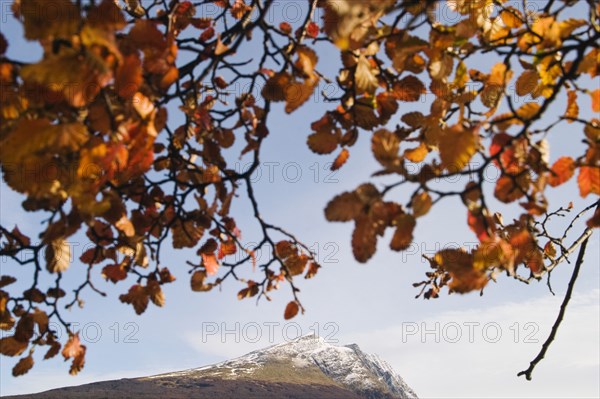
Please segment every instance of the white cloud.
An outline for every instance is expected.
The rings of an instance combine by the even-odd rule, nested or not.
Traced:
[[[398,371],[422,398],[477,397],[538,397],[542,398],[565,397],[599,397],[600,345],[598,339],[600,334],[599,289],[582,294],[576,294],[569,306],[566,317],[552,346],[544,359],[536,368],[531,382],[516,376],[517,372],[525,369],[538,352],[554,321],[561,302],[561,297],[548,297],[519,303],[513,302],[485,309],[453,311],[421,320],[408,321],[396,327],[362,333],[344,335],[345,339],[356,342],[366,351],[377,353]]]

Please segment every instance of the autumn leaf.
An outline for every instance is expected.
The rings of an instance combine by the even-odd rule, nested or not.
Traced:
[[[198,270],[193,273],[191,279],[191,290],[197,292],[202,292],[209,291],[214,287],[210,284],[205,284],[206,272],[202,270]]]
[[[398,154],[400,146],[400,140],[395,134],[385,129],[382,129],[375,132],[372,137],[371,148],[374,155],[378,162],[384,166],[392,165],[398,158]]]
[[[338,144],[338,138],[334,135],[327,132],[322,131],[318,131],[308,136],[307,143],[310,149],[314,152],[318,154],[328,154],[332,152],[337,148]]]
[[[29,344],[28,342],[23,342],[18,340],[13,336],[6,336],[0,339],[0,354],[7,356],[17,356],[24,352],[27,348]]]
[[[148,305],[149,301],[149,296],[147,290],[142,286],[138,284],[134,284],[129,290],[127,294],[123,294],[119,296],[120,301],[124,303],[131,304],[134,308],[135,312],[139,315],[143,313],[146,309]]]
[[[468,163],[476,152],[478,139],[477,134],[477,129],[466,129],[459,125],[455,125],[444,130],[439,140],[439,149],[443,167],[452,172],[461,171]]]
[[[372,94],[376,91],[379,86],[377,75],[380,74],[378,70],[372,66],[368,58],[362,55],[358,59],[354,75],[354,81],[356,89],[358,93],[368,93]]]
[[[349,157],[349,153],[348,149],[344,148],[343,148],[334,161],[331,167],[331,170],[334,171],[339,169],[345,164]]]
[[[294,318],[298,313],[299,311],[299,306],[297,302],[296,301],[292,301],[287,304],[284,314],[284,319],[287,320]]]
[[[574,160],[570,157],[561,157],[554,163],[550,170],[550,174],[549,176],[548,183],[553,187],[559,186],[569,180],[574,174],[576,166]]]
[[[46,39],[50,37],[60,37],[67,38],[76,33],[79,26],[80,20],[79,12],[75,4],[69,0],[55,0],[51,1],[43,0],[21,0],[19,11],[23,19],[25,32],[24,33],[26,39],[34,40]]]
[[[410,102],[415,102],[419,100],[422,95],[426,93],[426,89],[424,84],[416,77],[412,75],[409,75],[398,81],[394,83],[393,91],[396,97],[399,101]]]
[[[396,230],[393,236],[390,244],[390,248],[395,251],[401,251],[405,250],[409,247],[412,242],[413,238],[413,231],[416,225],[415,217],[409,214],[402,214],[397,216],[395,220]]]
[[[405,158],[412,162],[417,163],[424,161],[425,157],[429,154],[429,150],[426,144],[421,142],[418,147],[410,149],[405,150],[404,155]]]
[[[538,86],[539,74],[536,70],[525,70],[519,77],[516,82],[516,92],[518,96],[524,96],[533,92]]]
[[[102,270],[102,275],[105,279],[109,280],[114,283],[121,281],[127,278],[127,271],[123,264],[115,264],[106,266]]]
[[[364,206],[359,197],[355,192],[347,192],[336,196],[328,203],[325,209],[325,216],[328,221],[335,221],[346,222],[357,218],[361,212]]]
[[[591,193],[598,195],[600,195],[600,168],[598,167],[583,166],[579,168],[578,183],[580,191],[580,195],[584,198]]]
[[[596,89],[590,93],[592,105],[592,111],[596,113],[600,113],[600,89]]]
[[[432,200],[429,194],[425,190],[413,197],[411,201],[411,205],[413,212],[414,217],[419,217],[424,215],[428,213],[431,208],[432,204]]]
[[[143,81],[142,70],[142,62],[136,54],[130,54],[124,58],[122,63],[116,71],[115,80],[115,85],[118,95],[126,99],[132,98],[139,89]]]
[[[446,249],[436,253],[434,259],[439,265],[450,274],[452,278],[448,285],[453,292],[464,293],[476,290],[480,290],[487,284],[488,280],[485,270],[475,269],[473,255],[461,249]]]
[[[69,268],[71,260],[71,252],[69,243],[63,239],[59,239],[52,242],[46,246],[45,253],[46,266],[47,270],[51,273],[60,273],[65,271]]]
[[[373,221],[367,216],[363,214],[357,217],[354,231],[352,235],[352,248],[355,259],[359,262],[364,263],[368,261],[374,254],[376,250],[376,233]]]
[[[216,255],[212,253],[207,254],[203,253],[201,254],[202,260],[202,262],[206,270],[208,276],[214,275],[217,273],[219,266]]]
[[[12,371],[12,375],[15,377],[26,374],[33,366],[34,365],[34,361],[32,356],[30,353],[30,355],[19,360],[19,362],[13,367]]]
[[[574,90],[569,90],[567,93],[567,108],[565,113],[565,117],[568,123],[572,123],[574,119],[577,119],[579,115],[579,108],[577,102],[577,92]]]

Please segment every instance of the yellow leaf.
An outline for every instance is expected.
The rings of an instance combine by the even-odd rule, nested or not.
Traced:
[[[477,141],[478,143],[477,129],[466,129],[459,125],[455,125],[452,127],[444,129],[439,139],[439,148],[442,165],[444,168],[451,172],[461,171],[468,163],[477,150]]]
[[[407,149],[404,153],[404,157],[410,161],[415,163],[422,162],[425,158],[428,155],[429,151],[426,144],[422,142],[421,142],[418,147],[411,149]]]

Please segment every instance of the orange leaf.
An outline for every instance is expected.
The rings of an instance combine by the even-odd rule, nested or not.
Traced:
[[[345,148],[343,148],[339,155],[336,158],[333,163],[330,170],[334,171],[339,169],[345,164],[349,157],[349,151]]]
[[[580,195],[585,198],[588,194],[593,193],[600,196],[600,167],[595,167],[583,166],[579,168],[578,182],[580,191]]]
[[[480,290],[487,284],[488,278],[483,270],[474,268],[474,260],[472,255],[461,249],[446,249],[437,253],[434,258],[437,264],[438,264],[451,275],[452,278],[448,285],[452,291],[460,293],[466,293],[475,290]]]
[[[115,87],[119,96],[126,99],[132,98],[139,89],[143,81],[142,72],[142,64],[137,54],[130,54],[124,58],[123,62],[117,69],[115,77]]]
[[[600,113],[600,89],[596,89],[590,93],[592,104],[592,108],[593,112]]]
[[[575,164],[574,160],[570,157],[561,157],[552,166],[550,171],[550,175],[548,181],[551,187],[555,187],[564,183],[570,179],[573,175],[575,171]]]
[[[287,320],[291,319],[297,315],[299,311],[299,306],[297,302],[296,301],[292,301],[287,304],[284,314],[284,319]]]
[[[81,352],[83,347],[80,340],[78,333],[74,333],[76,334],[71,335],[68,340],[66,344],[65,344],[61,353],[65,360],[78,356]]]
[[[218,272],[219,264],[216,257],[214,253],[206,254],[202,253],[201,255],[204,267],[205,267],[208,276],[213,275],[214,275]]]
[[[568,96],[568,101],[567,108],[565,113],[565,117],[568,123],[572,123],[574,119],[578,118],[579,114],[579,108],[577,102],[577,92],[574,90],[570,90],[567,92]]]

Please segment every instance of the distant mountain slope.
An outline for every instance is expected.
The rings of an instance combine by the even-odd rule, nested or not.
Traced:
[[[136,399],[165,398],[172,399],[273,399],[277,398],[300,399],[327,398],[336,399],[382,399],[417,398],[416,394],[388,364],[376,356],[362,352],[357,345],[337,346],[327,343],[321,338],[310,335],[292,341],[255,351],[241,357],[205,367],[147,377],[100,382],[74,387],[61,388],[37,394],[13,396],[6,398],[58,399],[84,398],[97,399],[111,398]]]

